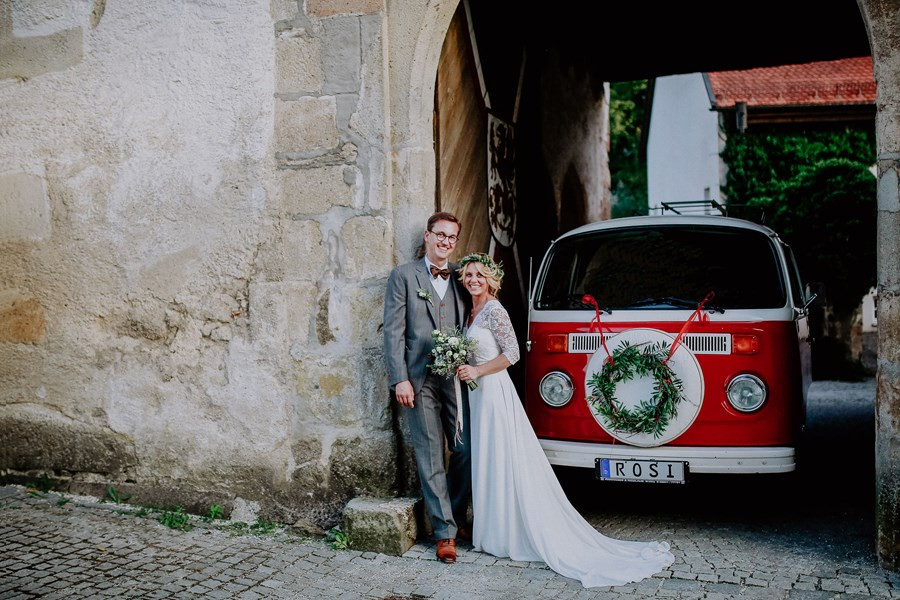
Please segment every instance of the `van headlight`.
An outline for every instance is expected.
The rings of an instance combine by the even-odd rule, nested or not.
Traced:
[[[545,375],[542,379],[539,385],[539,389],[540,395],[546,404],[553,407],[559,407],[563,406],[569,402],[573,396],[574,388],[571,378],[563,372],[558,371],[554,371]]]
[[[733,408],[741,412],[751,412],[760,408],[766,400],[767,394],[767,390],[765,385],[761,379],[753,375],[747,374],[742,374],[732,379],[727,386],[726,393],[729,402]]]

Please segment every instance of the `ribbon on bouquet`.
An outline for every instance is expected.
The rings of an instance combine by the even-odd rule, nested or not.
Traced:
[[[664,362],[666,363],[670,360],[688,327],[695,317],[698,318],[698,322],[705,322],[709,320],[709,316],[702,312],[705,304],[714,298],[715,294],[712,290],[699,304],[696,310],[688,318],[676,337],[670,349],[668,356]]]
[[[582,297],[581,303],[593,306],[595,310],[595,316],[590,323],[589,328],[589,332],[593,331],[596,322],[597,330],[600,335],[601,344],[608,357],[610,364],[614,366],[612,355],[607,348],[600,324],[601,317],[600,312],[599,305],[595,298],[592,295],[586,294]]]
[[[455,374],[453,375],[454,382],[456,405],[456,418],[454,439],[456,443],[461,443],[462,439],[461,439],[463,427],[463,411],[461,389],[459,376]]]

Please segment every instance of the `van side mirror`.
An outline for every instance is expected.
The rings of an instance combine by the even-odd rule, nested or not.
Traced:
[[[825,286],[824,282],[810,282],[812,283],[807,283],[804,296],[805,298],[804,309],[808,308],[813,305],[818,306],[822,304],[826,296],[825,293]]]
[[[807,296],[806,301],[803,307],[804,310],[807,310],[813,303],[818,297],[818,294],[814,293],[811,293],[813,294]]]

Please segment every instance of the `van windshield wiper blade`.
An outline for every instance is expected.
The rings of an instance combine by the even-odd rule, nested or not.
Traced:
[[[568,299],[570,304],[570,308],[589,308],[593,310],[593,305],[583,302],[584,294],[569,294]],[[609,307],[599,306],[599,310],[608,314],[612,314],[612,309]]]
[[[658,297],[646,298],[629,304],[623,308],[637,308],[655,306],[666,306],[689,309],[697,309],[699,302],[692,300],[688,300],[680,298],[667,296],[665,297]],[[724,309],[714,305],[706,304],[703,308],[715,312],[724,313]]]

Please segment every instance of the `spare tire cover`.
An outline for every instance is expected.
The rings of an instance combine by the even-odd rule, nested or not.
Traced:
[[[651,447],[663,445],[672,441],[685,432],[695,420],[700,410],[704,396],[704,383],[701,369],[696,357],[684,344],[680,342],[668,363],[675,375],[683,382],[682,399],[677,403],[677,415],[671,418],[666,428],[660,436],[656,437],[651,433],[634,433],[616,430],[609,426],[587,399],[588,407],[601,428],[614,438],[624,443],[641,447]],[[637,328],[624,331],[607,340],[606,346],[611,354],[625,342],[633,346],[664,342],[671,347],[676,336],[657,329]],[[652,397],[655,380],[652,376],[635,377],[631,380],[619,382],[616,387],[615,397],[625,408],[632,409],[639,406],[641,400]],[[588,362],[585,378],[586,399],[590,397],[591,389],[588,382],[594,374],[600,372],[608,356],[602,344]]]

